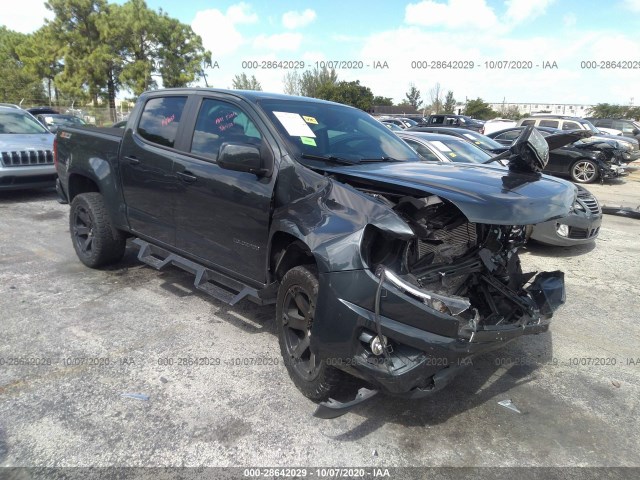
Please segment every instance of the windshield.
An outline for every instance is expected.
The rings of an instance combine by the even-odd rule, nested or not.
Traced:
[[[435,140],[429,140],[429,144],[438,150],[452,161],[454,162],[473,163],[482,163],[487,161],[493,157],[483,150],[463,140],[452,137],[447,139]]]
[[[271,99],[258,102],[291,147],[291,152],[299,159],[304,158],[325,159],[329,161],[341,160],[347,163],[357,163],[365,161],[418,161],[417,154],[386,127],[363,111],[346,106],[307,101]]]
[[[503,145],[492,139],[483,135],[471,131],[461,134],[468,140],[478,147],[484,149],[502,149],[505,147]]]
[[[38,122],[30,116],[17,109],[13,109],[6,111],[0,111],[0,134],[35,134],[50,133]]]
[[[44,118],[46,123],[50,125],[86,125],[86,122],[78,117],[70,115],[45,115]]]

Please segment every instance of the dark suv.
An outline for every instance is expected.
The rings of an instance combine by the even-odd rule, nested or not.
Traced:
[[[591,123],[597,127],[607,128],[611,128],[622,131],[622,135],[640,140],[640,122],[628,119],[595,118],[587,118]]]

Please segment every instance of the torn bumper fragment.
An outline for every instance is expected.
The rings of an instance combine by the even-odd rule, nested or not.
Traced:
[[[487,324],[469,298],[432,292],[414,285],[388,269],[378,269],[375,274],[367,270],[321,274],[321,291],[327,292],[318,301],[325,304],[317,312],[332,312],[314,325],[320,325],[311,337],[329,363],[365,380],[385,393],[412,398],[423,397],[443,388],[477,355],[502,347],[505,343],[523,335],[542,333],[548,330],[551,315],[565,300],[563,272],[542,272],[531,279],[527,288],[520,290],[518,299],[513,299],[514,308],[529,307],[516,322]],[[375,338],[384,345],[384,352],[376,354],[372,347]]]

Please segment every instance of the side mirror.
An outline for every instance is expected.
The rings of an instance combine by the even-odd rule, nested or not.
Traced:
[[[229,170],[251,173],[260,176],[270,176],[272,171],[272,160],[270,154],[263,153],[259,147],[250,144],[225,142],[221,145],[218,156],[217,163],[220,167]]]
[[[509,164],[509,169],[513,171],[535,173],[542,171],[546,166],[549,159],[549,154],[550,146],[542,135],[532,126],[527,126],[522,132],[509,149],[511,153]]]
[[[632,133],[634,136],[640,134],[640,130],[636,128],[634,128],[632,132]]]

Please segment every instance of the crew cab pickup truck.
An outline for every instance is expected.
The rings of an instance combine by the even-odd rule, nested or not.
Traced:
[[[562,272],[522,273],[517,253],[527,226],[567,215],[576,198],[576,188],[568,182],[535,173],[520,173],[489,165],[453,164],[431,165],[421,162],[415,152],[384,126],[359,109],[320,100],[258,92],[205,89],[167,89],[142,94],[124,129],[82,129],[64,126],[58,130],[55,147],[60,201],[70,203],[70,238],[81,262],[95,269],[121,260],[128,236],[139,249],[139,259],[158,269],[172,264],[194,274],[196,287],[231,305],[245,298],[264,304],[274,304],[281,352],[290,377],[303,394],[316,401],[327,400],[350,377],[358,377],[370,387],[358,393],[360,400],[380,392],[407,397],[421,397],[441,389],[470,357],[501,346],[518,337],[547,331],[553,311],[565,300]],[[330,417],[346,405],[332,400],[320,416]]]

